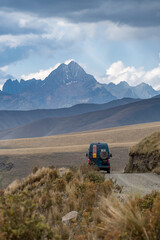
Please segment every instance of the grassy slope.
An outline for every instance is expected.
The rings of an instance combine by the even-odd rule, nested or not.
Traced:
[[[145,138],[137,144],[131,148],[131,149],[130,153],[133,154],[133,153],[136,154],[146,154],[148,156],[155,152],[160,151],[160,132],[156,132],[152,134],[152,135]]]

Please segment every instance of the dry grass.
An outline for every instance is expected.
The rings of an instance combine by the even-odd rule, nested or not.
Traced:
[[[80,166],[82,167],[71,169],[62,175],[54,168],[45,168],[39,169],[35,167],[32,174],[21,181],[16,181],[9,186],[6,190],[0,192],[0,236],[2,240],[24,240],[28,239],[33,240],[68,240],[94,240],[148,240],[153,239],[158,240],[160,235],[160,193],[154,192],[148,195],[143,198],[133,197],[125,201],[121,201],[117,198],[116,194],[119,189],[111,180],[105,180],[103,175],[87,165]],[[78,217],[66,222],[62,222],[62,217],[71,211],[78,211]]]
[[[62,176],[60,176],[59,171],[54,168],[42,168],[33,173],[21,181],[16,181],[11,184],[2,195],[0,199],[0,206],[5,210],[2,215],[6,219],[0,228],[0,234],[4,229],[8,239],[25,239],[26,232],[20,231],[21,225],[20,220],[26,224],[26,216],[30,222],[30,218],[33,218],[35,211],[46,220],[42,222],[47,226],[49,225],[54,239],[69,239],[69,236],[79,236],[79,232],[83,232],[83,238],[88,236],[86,223],[89,219],[93,222],[92,210],[98,206],[98,203],[101,196],[107,197],[116,187],[112,181],[105,181],[104,176],[98,172],[93,170],[93,168],[87,166],[83,166],[78,169],[71,170],[67,172]],[[73,220],[68,224],[62,222],[62,217],[69,212],[74,210],[74,211],[78,211],[78,218]],[[31,203],[29,204],[34,207],[29,217],[27,213],[25,216],[23,204],[25,206],[26,201]],[[18,210],[22,209],[22,213],[20,211],[20,216],[17,221],[16,212],[16,201],[19,206],[17,210],[17,215],[19,214]],[[15,218],[11,218],[10,211],[13,211],[12,215]],[[35,239],[40,239],[32,236],[30,240]],[[35,226],[35,231],[40,228]],[[19,238],[16,236],[21,232]],[[23,213],[24,217],[23,220],[21,215]],[[14,221],[17,223],[15,227]],[[42,230],[46,231],[46,227]],[[24,230],[28,232],[28,229]],[[48,237],[47,239],[52,239]],[[40,223],[41,219],[39,219]]]
[[[42,149],[40,148],[53,147],[56,151],[56,147],[73,146],[83,146],[87,145],[91,142],[98,142],[96,141],[104,142],[106,141],[111,144],[111,143],[116,144],[125,144],[139,141],[140,139],[144,138],[144,135],[149,135],[160,128],[160,122],[153,122],[155,123],[150,123],[133,125],[104,129],[100,130],[90,131],[60,135],[46,137],[27,139],[0,140],[0,147],[2,150],[5,149],[20,149],[29,148],[33,149],[37,148]]]
[[[131,155],[133,154],[131,153],[138,154],[144,154],[148,156],[152,154],[152,156],[155,152],[157,152],[155,153],[160,152],[160,133],[159,131],[154,133],[150,136],[145,138],[140,142],[136,145],[132,147],[130,151]]]
[[[119,239],[128,240],[134,239],[135,240],[142,240],[159,239],[160,233],[160,221],[158,216],[160,213],[160,193],[153,192],[152,194],[146,195],[143,199],[135,197],[130,198],[125,202],[120,202],[113,194],[106,199],[101,199],[100,208],[103,214],[102,213],[101,219],[103,223],[101,230],[102,230],[106,240],[111,239],[115,240]]]

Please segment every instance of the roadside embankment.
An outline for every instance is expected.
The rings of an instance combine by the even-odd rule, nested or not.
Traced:
[[[148,137],[147,137],[142,140],[137,144],[130,149],[129,156],[129,162],[126,166],[124,170],[124,172],[130,173],[133,172],[142,172],[140,173],[147,172],[153,172],[159,174],[160,174],[160,132],[156,132],[154,133]]]

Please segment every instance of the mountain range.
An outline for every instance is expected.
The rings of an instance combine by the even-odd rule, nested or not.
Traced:
[[[73,106],[69,108],[53,109],[42,109],[36,110],[22,111],[18,110],[14,111],[2,110],[0,112],[0,130],[4,130],[10,128],[14,128],[20,126],[22,126],[28,124],[37,120],[49,118],[54,117],[65,117],[83,114],[86,113],[103,110],[131,103],[138,101],[138,99],[126,98],[125,98],[118,100],[114,100],[108,103],[102,104],[90,104],[92,103],[84,104],[80,104]]]
[[[98,110],[94,110],[94,104],[92,107],[93,111],[89,112],[85,112],[85,105],[79,105],[75,106],[75,109],[71,108],[65,109],[64,114],[62,109],[58,112],[54,112],[54,110],[48,110],[24,111],[1,111],[0,116],[4,116],[0,118],[0,126],[2,122],[4,124],[0,131],[0,139],[26,138],[48,136],[58,134],[62,134],[75,132],[79,132],[89,130],[93,130],[127,125],[160,121],[160,97],[154,98],[132,102],[127,104],[119,105],[113,107],[108,105],[106,105],[106,110],[104,105],[99,108],[95,105]]]
[[[19,81],[10,79],[6,81],[0,94],[0,110],[20,110],[43,109],[54,109],[68,107],[72,106],[76,104],[87,103],[96,103],[100,104],[107,103],[113,100],[124,98],[133,98],[137,99],[139,98],[144,99],[153,97],[159,94],[159,92],[154,90],[150,85],[143,83],[135,87],[129,86],[127,82],[122,82],[116,85],[112,83],[106,84],[99,83],[92,75],[86,73],[82,67],[78,64],[72,60],[68,65],[63,63],[58,68],[53,71],[43,80],[39,80],[33,79],[25,81],[23,79]]]

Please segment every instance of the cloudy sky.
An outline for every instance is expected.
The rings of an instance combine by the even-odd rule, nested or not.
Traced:
[[[34,77],[43,79],[60,63],[65,62],[70,59],[75,59],[89,73],[94,75],[99,81],[107,83],[111,81],[115,83],[126,80],[129,84],[134,85],[144,82],[148,83],[158,90],[160,87],[160,0],[67,0],[0,0],[0,85],[2,85],[6,79],[12,76],[18,79],[22,78],[27,79]]]

